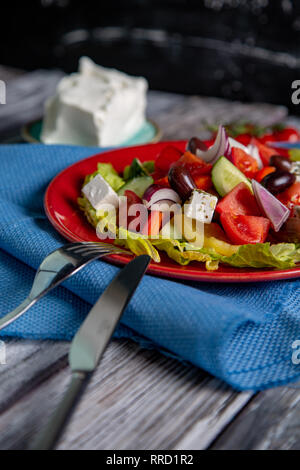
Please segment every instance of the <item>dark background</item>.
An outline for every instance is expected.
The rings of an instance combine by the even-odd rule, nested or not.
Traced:
[[[76,71],[79,57],[85,54],[94,59],[97,63],[118,68],[132,74],[143,75],[150,81],[150,88],[184,93],[216,96],[246,101],[265,101],[287,105],[295,114],[300,112],[291,102],[291,82],[300,78],[300,1],[280,0],[114,0],[107,1],[75,0],[35,0],[19,2],[1,2],[0,55],[0,64],[31,70],[38,68],[61,68],[67,72]]]

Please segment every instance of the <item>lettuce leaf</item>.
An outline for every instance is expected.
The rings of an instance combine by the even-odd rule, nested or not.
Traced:
[[[116,193],[125,183],[124,180],[120,177],[116,171],[110,163],[98,163],[97,168],[98,168],[96,173],[100,174],[108,183]]]
[[[157,239],[151,240],[140,234],[129,231],[122,227],[117,227],[115,222],[109,214],[100,216],[99,210],[97,214],[98,218],[97,229],[97,233],[102,233],[108,236],[113,235],[115,244],[129,250],[136,255],[147,254],[156,262],[160,262],[160,257],[157,250],[165,251],[169,257],[181,265],[187,265],[191,261],[205,262],[207,270],[214,270],[218,269],[218,256],[211,256],[208,250],[204,249],[200,250],[196,247],[187,243],[176,240]]]
[[[250,245],[244,245],[237,247],[237,252],[229,256],[224,256],[216,251],[214,248],[206,247],[199,249],[187,243],[176,240],[166,240],[161,239],[157,240],[152,240],[152,244],[159,250],[165,251],[170,258],[182,265],[186,265],[191,261],[196,261],[205,262],[207,270],[217,270],[220,262],[226,264],[236,267],[271,268],[284,269],[294,267],[296,263],[300,263],[300,244],[296,245],[291,243],[281,243],[273,245],[269,243]]]
[[[106,238],[113,239],[112,241],[117,245],[129,250],[136,255],[140,255],[145,254],[149,255],[155,262],[160,262],[160,258],[159,254],[152,244],[151,241],[142,235],[129,231],[122,227],[118,227],[116,224],[115,215],[107,214],[101,216],[98,211],[98,215],[100,218],[96,228],[99,239],[102,234],[106,235],[102,238],[102,240]]]
[[[150,240],[137,233],[131,232],[122,227],[118,227],[108,218],[105,219],[101,213],[95,211],[86,198],[79,198],[78,203],[90,223],[96,228],[101,220],[102,230],[107,226],[116,234],[115,244],[129,250],[136,255],[147,254],[156,262],[160,262],[160,257],[157,250],[164,251],[172,259],[180,265],[187,265],[192,261],[204,262],[208,271],[217,270],[220,262],[226,264],[236,267],[268,268],[285,269],[294,267],[296,263],[300,263],[300,244],[286,243],[281,243],[272,245],[268,243],[252,245],[244,245],[237,247],[237,252],[229,256],[225,256],[217,251],[218,245],[214,247],[205,247],[200,249],[186,242],[175,240],[160,239]]]
[[[295,263],[300,262],[300,247],[292,243],[281,243],[273,245],[269,243],[262,243],[264,244],[246,245],[240,246],[237,252],[229,257],[223,256],[219,257],[221,262],[237,267],[247,267],[260,268],[271,267],[279,269],[287,269],[295,266]]]
[[[96,228],[97,225],[101,217],[97,216],[97,213],[88,200],[84,195],[83,197],[79,197],[77,200],[80,210],[82,210],[89,223]]]
[[[128,249],[132,252],[137,255],[147,254],[156,262],[160,262],[160,257],[158,251],[154,247],[150,240],[146,238],[139,234],[129,231],[122,227],[119,227],[118,232],[119,236],[115,240],[115,244],[123,247]]]
[[[296,244],[295,247],[295,251],[293,255],[294,262],[296,263],[300,263],[300,244]]]
[[[78,198],[78,203],[80,208],[84,213],[87,219],[94,227],[99,229],[99,221],[104,232],[106,227],[112,228],[116,237],[114,243],[129,250],[136,255],[147,254],[156,262],[160,262],[160,257],[157,250],[164,251],[172,259],[179,264],[184,266],[188,264],[192,261],[204,262],[208,271],[217,270],[220,262],[226,264],[236,267],[268,268],[285,269],[294,267],[296,263],[300,263],[300,244],[286,243],[280,243],[272,245],[268,243],[252,245],[232,246],[213,237],[209,237],[210,243],[204,243],[204,248],[199,249],[191,244],[183,241],[158,238],[160,239],[150,240],[139,234],[128,231],[122,227],[117,227],[115,221],[113,222],[107,215],[95,210],[91,205],[85,196]],[[115,176],[123,181],[118,175],[114,175],[114,170],[110,164],[99,164],[103,175]],[[98,173],[86,176],[85,184]]]
[[[186,265],[192,261],[205,262],[206,269],[210,271],[218,269],[219,260],[213,259],[208,250],[198,248],[185,242],[181,242],[177,240],[160,239],[152,240],[152,244],[158,249],[166,252],[169,257],[181,265]]]
[[[147,254],[156,262],[160,262],[160,257],[157,250],[164,251],[172,259],[180,265],[187,265],[192,261],[204,262],[208,271],[217,270],[220,262],[226,264],[236,267],[268,268],[285,269],[294,267],[296,263],[300,263],[300,244],[286,243],[281,243],[272,245],[268,243],[252,245],[244,245],[237,247],[237,252],[229,256],[225,256],[217,251],[218,245],[207,247],[200,249],[186,242],[175,240],[160,239],[150,240],[137,233],[131,232],[122,227],[119,228],[108,219],[104,219],[103,215],[99,211],[95,211],[87,199],[84,197],[78,199],[79,207],[84,213],[90,223],[96,228],[101,220],[102,228],[106,226],[114,229],[116,235],[115,244],[129,250],[136,255]]]
[[[113,167],[112,164],[108,163],[98,163],[97,168],[97,170],[93,173],[86,176],[84,182],[83,186],[84,186],[88,183],[98,174],[100,174],[107,182],[112,188],[113,190],[117,192],[125,183],[125,181],[121,178]]]

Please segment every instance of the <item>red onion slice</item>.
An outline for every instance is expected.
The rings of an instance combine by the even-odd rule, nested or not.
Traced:
[[[170,209],[173,208],[174,210],[174,212],[180,210],[181,210],[181,205],[170,200],[162,200],[152,204],[150,207],[151,210],[162,212],[170,212]]]
[[[283,204],[265,188],[255,180],[252,180],[252,186],[254,194],[259,205],[262,211],[265,215],[270,221],[276,233],[278,232],[282,226],[290,216],[290,210]]]
[[[143,197],[143,201],[145,205],[148,209],[155,204],[162,202],[169,201],[173,204],[176,203],[181,205],[181,200],[178,194],[174,190],[170,188],[166,188],[156,184],[153,184],[147,188],[145,192]]]
[[[212,164],[216,162],[219,157],[224,156],[228,156],[231,152],[229,144],[227,135],[223,126],[219,125],[218,132],[214,143],[207,151],[203,151],[197,148],[196,155],[206,162]]]

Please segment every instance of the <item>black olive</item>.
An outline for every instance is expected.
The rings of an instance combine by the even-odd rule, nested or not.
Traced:
[[[291,186],[296,180],[296,176],[293,174],[286,171],[276,171],[265,176],[261,182],[261,183],[267,190],[273,194],[276,194],[283,191]]]
[[[279,231],[280,232],[276,232],[272,233],[272,234],[276,240],[276,241],[290,243],[300,243],[300,219],[296,218],[289,218],[284,224]]]
[[[180,198],[184,201],[188,199],[194,189],[198,189],[188,169],[182,166],[175,163],[169,171],[168,178],[171,187],[179,194]]]
[[[187,150],[194,154],[196,154],[197,149],[202,150],[200,151],[205,151],[208,149],[205,143],[198,138],[196,137],[192,137],[188,142],[187,146]]]
[[[278,170],[283,171],[288,171],[290,170],[292,165],[290,161],[280,155],[273,155],[270,159],[270,166],[273,166],[277,168]]]

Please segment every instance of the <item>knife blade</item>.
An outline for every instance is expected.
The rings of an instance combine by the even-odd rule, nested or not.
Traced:
[[[68,421],[86,386],[98,364],[124,311],[140,282],[148,266],[151,258],[147,255],[141,255],[133,260],[125,266],[110,284],[99,299],[90,312],[72,341],[69,356],[69,362],[72,373],[71,382],[67,391],[63,399],[46,427],[37,437],[31,447],[32,450],[48,450],[53,448],[58,440]]]

